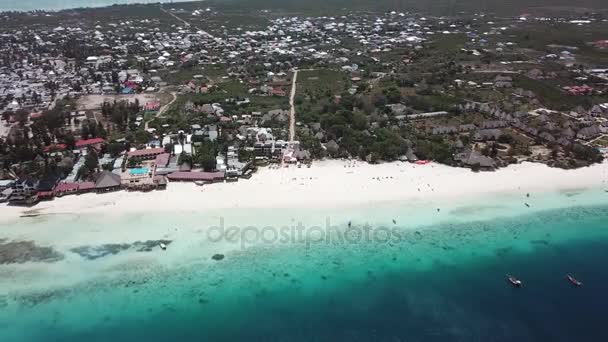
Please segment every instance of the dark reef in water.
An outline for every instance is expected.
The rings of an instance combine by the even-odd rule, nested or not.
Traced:
[[[93,260],[110,255],[115,255],[123,251],[132,249],[138,252],[149,252],[160,245],[162,243],[168,246],[172,241],[170,240],[150,240],[142,242],[140,240],[130,244],[125,243],[119,244],[107,244],[96,246],[82,246],[70,249],[70,251],[75,253],[89,260]]]
[[[67,297],[71,293],[70,289],[66,288],[62,288],[60,289],[51,289],[43,291],[33,292],[16,296],[14,299],[22,306],[31,307],[41,304],[47,303],[55,299]]]
[[[33,241],[18,241],[8,242],[5,239],[0,241],[0,264],[7,264],[31,262],[55,262],[63,259],[64,255],[58,252],[51,247],[44,247],[36,245]]]
[[[8,298],[9,297],[0,295],[0,309],[4,308],[8,306]]]

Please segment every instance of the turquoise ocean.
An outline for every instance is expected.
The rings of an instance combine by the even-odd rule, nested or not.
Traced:
[[[57,10],[77,8],[88,7],[103,7],[118,4],[124,4],[157,3],[161,2],[163,3],[180,2],[180,0],[170,1],[172,0],[24,0],[20,1],[6,0],[0,0],[0,11],[21,11],[44,10]]]
[[[105,255],[100,247],[93,254],[57,246],[65,258],[47,265],[66,263],[75,272],[92,273],[70,286],[31,290],[0,290],[0,341],[361,341],[607,341],[608,293],[608,194],[598,190],[578,190],[527,197],[493,197],[481,201],[444,204],[439,212],[434,206],[411,203],[381,203],[354,208],[311,210],[240,210],[173,215],[163,214],[93,217],[89,215],[28,218],[0,226],[0,232],[10,229],[29,237],[36,231],[67,236],[66,231],[80,232],[94,225],[97,232],[135,229],[144,232],[142,240],[167,239],[167,252],[156,248],[133,251],[134,241],[129,240],[123,249],[113,245],[112,253]],[[179,233],[152,234],[157,225],[196,232],[200,225],[217,221],[221,216],[227,225],[262,227],[332,219],[339,228],[331,239],[315,230],[310,239],[273,243],[230,244],[219,240],[220,232],[210,237],[208,228],[180,240]],[[112,271],[96,275],[94,265],[113,260],[132,260],[114,264]],[[0,265],[1,277],[16,277],[20,266]],[[506,283],[505,274],[514,274],[525,283],[518,290]],[[173,261],[162,263],[146,262],[145,255],[164,257]],[[564,277],[571,273],[585,284],[575,288]],[[372,238],[363,238],[364,223],[372,226]],[[352,234],[348,239],[339,240],[340,232]],[[30,275],[39,282],[41,275]],[[223,258],[211,258],[221,252]]]

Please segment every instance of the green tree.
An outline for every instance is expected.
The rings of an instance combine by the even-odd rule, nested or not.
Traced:
[[[97,153],[94,148],[89,148],[86,157],[85,155],[85,160],[84,165],[86,168],[90,173],[94,173],[98,168],[99,167],[99,163]]]
[[[107,145],[107,151],[112,157],[116,157],[122,152],[125,150],[125,145],[122,143],[116,142],[112,142]]]
[[[178,160],[178,165],[181,165],[185,163],[192,165],[193,163],[193,159],[192,155],[184,152],[183,152],[179,155]]]
[[[399,103],[401,100],[402,95],[398,88],[397,88],[393,86],[383,90],[383,94],[387,97],[388,103]]]

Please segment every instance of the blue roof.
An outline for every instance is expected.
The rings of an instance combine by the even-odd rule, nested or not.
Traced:
[[[127,87],[123,88],[121,92],[124,94],[132,93],[133,91],[134,90],[130,87]]]

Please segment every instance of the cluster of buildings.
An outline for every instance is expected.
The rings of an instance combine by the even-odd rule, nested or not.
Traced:
[[[428,18],[407,13],[389,12],[379,14],[359,13],[337,16],[268,16],[262,26],[233,23],[201,30],[222,14],[209,9],[198,9],[191,13],[177,10],[163,10],[169,18],[116,17],[106,21],[65,17],[59,23],[37,25],[21,30],[0,30],[0,112],[7,120],[0,125],[0,139],[18,129],[19,111],[27,113],[28,124],[41,117],[41,112],[54,108],[58,100],[86,95],[129,95],[155,92],[169,85],[177,86],[180,95],[208,95],[222,81],[237,82],[247,90],[243,95],[226,92],[225,102],[185,101],[182,107],[184,118],[205,117],[204,121],[185,120],[186,127],[165,123],[158,129],[149,128],[146,113],[155,115],[161,107],[159,100],[143,103],[134,125],[140,131],[144,126],[152,138],[146,143],[132,144],[139,147],[113,156],[108,153],[99,156],[99,167],[93,176],[82,179],[79,170],[84,167],[88,150],[102,151],[107,142],[103,138],[80,139],[75,144],[75,151],[67,151],[67,145],[56,140],[44,148],[44,154],[63,153],[74,161],[73,171],[64,178],[35,179],[26,177],[0,181],[0,200],[18,204],[32,204],[40,200],[72,194],[113,191],[121,189],[143,191],[162,189],[171,181],[215,182],[250,177],[252,170],[251,160],[295,163],[309,160],[312,156],[296,142],[288,142],[286,128],[291,115],[284,106],[248,111],[238,109],[251,104],[250,97],[287,98],[291,84],[288,75],[295,68],[312,66],[340,72],[350,83],[344,90],[354,96],[359,92],[357,85],[366,82],[370,88],[378,86],[384,78],[405,79],[417,93],[422,82],[408,80],[418,74],[429,79],[433,70],[414,67],[417,53],[423,53],[428,41],[449,42],[450,36],[467,37],[457,66],[443,84],[423,88],[430,94],[442,96],[451,91],[485,91],[512,95],[522,106],[510,106],[499,100],[489,102],[464,99],[458,110],[467,113],[483,113],[483,121],[428,125],[423,132],[430,135],[468,134],[472,143],[498,140],[506,129],[514,130],[530,138],[564,146],[577,142],[588,144],[608,133],[608,105],[597,105],[587,110],[580,108],[566,113],[544,109],[525,111],[522,107],[542,108],[533,91],[516,88],[517,78],[522,76],[535,81],[555,80],[561,77],[556,71],[543,69],[544,62],[559,62],[581,77],[559,88],[565,94],[577,96],[595,95],[603,91],[588,81],[608,80],[608,69],[574,70],[577,48],[555,45],[528,61],[518,60],[517,44],[502,35],[513,26],[534,21],[553,23],[554,19],[525,17],[493,20],[477,14],[470,21],[456,18]],[[403,103],[391,103],[370,109],[366,117],[369,135],[391,116],[394,132],[416,122],[448,119],[452,113],[444,109],[414,110]],[[197,156],[204,142],[216,143],[220,138],[228,146],[215,157],[215,170],[208,172],[194,168],[191,162],[180,160],[180,155]],[[496,167],[495,160],[461,144],[455,160],[464,166],[477,165],[490,169]],[[300,130],[306,130],[327,149],[337,149],[339,140],[328,139],[319,122],[307,122]],[[70,131],[79,135],[73,117],[97,119],[75,108],[70,119]],[[222,74],[213,80],[209,71],[220,65]],[[418,160],[410,146],[406,158],[412,161]],[[594,48],[605,49],[605,41],[593,42]],[[479,60],[489,56],[497,58],[482,65]],[[330,98],[339,103],[340,95],[330,94]],[[490,75],[477,79],[469,74]],[[238,158],[243,152],[254,158]],[[579,25],[588,23],[559,21]],[[533,67],[519,68],[530,63]]]
[[[511,127],[528,136],[540,139],[548,143],[558,144],[562,146],[569,146],[576,142],[586,144],[608,133],[608,104],[597,105],[588,110],[583,109],[582,107],[568,113],[541,108],[527,112],[520,111],[509,113],[502,109],[499,104],[475,103],[470,102],[461,107],[464,111],[481,112],[496,118],[497,128]]]

